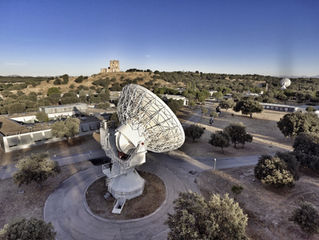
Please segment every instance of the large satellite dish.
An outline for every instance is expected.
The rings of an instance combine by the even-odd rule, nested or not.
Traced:
[[[113,163],[104,165],[102,169],[107,178],[107,185],[109,193],[118,200],[113,209],[113,213],[120,213],[124,205],[126,200],[142,195],[145,181],[136,171],[134,168],[146,162],[146,151],[158,152],[157,153],[170,151],[181,147],[184,142],[185,138],[184,130],[176,116],[166,104],[162,100],[149,90],[141,86],[134,84],[129,84],[123,88],[118,103],[117,112],[119,119],[121,125],[116,129],[114,134],[108,131],[106,124],[102,124],[100,132],[101,140],[101,144],[107,155],[111,157]]]
[[[291,84],[291,80],[288,78],[283,78],[280,82],[281,86],[281,90],[282,88],[283,90],[290,86]]]

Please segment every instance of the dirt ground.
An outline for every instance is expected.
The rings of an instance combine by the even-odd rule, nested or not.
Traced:
[[[126,202],[122,211],[121,215],[112,214],[112,211],[115,201],[114,197],[110,197],[106,200],[104,199],[104,195],[106,191],[105,182],[105,177],[100,178],[90,186],[87,192],[86,197],[88,205],[93,213],[101,217],[111,219],[115,219],[119,220],[140,218],[148,215],[155,211],[162,204],[165,199],[165,186],[161,179],[155,175],[150,173],[144,172],[139,172],[140,176],[144,178],[146,182],[143,194],[139,197],[133,199]]]
[[[89,135],[76,138],[72,140],[72,143],[67,143],[67,141],[62,141],[54,143],[42,145],[22,150],[15,151],[8,153],[3,152],[0,147],[0,166],[2,166],[10,164],[15,163],[19,160],[32,154],[33,153],[47,152],[52,156],[56,154],[58,156],[66,156],[74,154],[79,154],[83,152],[87,152],[87,148],[93,151],[101,148],[100,143],[99,145],[99,140],[96,133],[92,134],[94,135]]]
[[[221,116],[215,119],[212,127],[209,123],[210,116],[206,116],[202,117],[198,108],[194,110],[184,109],[180,114],[181,122],[185,124],[194,124],[194,121],[189,121],[190,115],[195,114],[195,121],[200,123],[201,126],[205,128],[204,134],[202,135],[200,139],[195,142],[188,138],[186,139],[185,143],[180,150],[193,157],[201,157],[205,156],[210,157],[217,157],[221,158],[226,157],[231,157],[252,155],[267,154],[279,151],[288,151],[292,150],[293,140],[284,136],[277,127],[277,122],[287,113],[266,110],[261,113],[253,115],[253,118],[230,110],[227,111],[223,110]],[[220,148],[214,147],[208,143],[211,133],[222,129],[232,123],[239,123],[239,122],[243,123],[246,127],[247,132],[253,135],[253,142],[245,144],[244,149],[239,146],[236,150],[232,145],[229,147],[224,149],[224,155]],[[216,105],[213,105],[212,109],[215,109]]]
[[[24,185],[19,188],[14,182],[12,178],[0,181],[0,230],[3,226],[3,225],[17,218],[24,217],[35,217],[43,220],[43,209],[45,202],[48,197],[59,185],[61,183],[72,175],[79,171],[86,169],[93,165],[88,161],[79,163],[65,166],[61,167],[61,173],[56,176],[57,177],[49,178],[45,183],[41,190],[37,185],[33,183],[29,185]]]
[[[293,210],[301,200],[306,200],[312,203],[319,209],[319,177],[311,177],[303,174],[297,182],[294,188],[280,189],[274,189],[264,186],[257,179],[255,182],[253,167],[243,167],[241,168],[228,169],[223,171],[206,171],[202,173],[197,177],[196,181],[204,197],[208,198],[211,194],[216,193],[222,194],[229,193],[231,197],[235,198],[248,216],[249,220],[247,230],[247,232],[252,239],[269,240],[296,240],[307,239],[307,236],[300,230],[298,226],[288,220]],[[244,188],[242,192],[236,196],[232,193],[231,189],[233,185],[240,185]],[[319,233],[310,238],[312,240],[319,240]]]

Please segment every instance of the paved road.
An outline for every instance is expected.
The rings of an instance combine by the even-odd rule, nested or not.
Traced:
[[[101,167],[92,167],[74,175],[61,184],[59,188],[48,197],[44,209],[44,217],[45,221],[52,222],[57,233],[57,239],[70,240],[74,239],[78,240],[117,239],[129,240],[133,239],[146,240],[152,239],[161,240],[167,239],[168,228],[164,223],[167,219],[167,214],[173,211],[173,202],[177,197],[179,192],[191,191],[198,192],[197,186],[194,182],[195,176],[191,175],[188,171],[194,168],[192,165],[178,158],[172,158],[165,154],[148,154],[148,159],[146,164],[142,165],[141,169],[147,171],[152,172],[159,176],[165,183],[167,195],[164,204],[154,214],[138,220],[128,221],[111,220],[101,219],[94,216],[86,209],[85,198],[85,192],[88,186],[99,177],[104,175],[101,172]]]

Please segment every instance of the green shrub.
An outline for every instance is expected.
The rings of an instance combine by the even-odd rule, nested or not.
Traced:
[[[47,180],[51,176],[53,176],[60,172],[60,168],[57,162],[50,160],[48,154],[34,154],[30,157],[19,160],[16,166],[18,170],[13,176],[14,182],[19,185],[26,184],[30,184],[31,182],[35,182],[41,186],[43,182]]]
[[[237,147],[237,144],[241,144],[244,146],[246,142],[252,142],[253,138],[254,137],[246,132],[246,128],[243,124],[239,123],[234,123],[224,128],[223,132],[228,135],[235,148]]]
[[[212,195],[207,202],[201,195],[194,193],[180,193],[179,198],[174,201],[174,214],[170,214],[166,223],[168,224],[170,231],[168,234],[168,240],[183,240],[187,239],[192,240],[201,240],[205,239],[214,240],[227,240],[231,239],[244,240],[248,239],[245,232],[248,218],[243,212],[238,203],[237,203],[226,195],[222,197],[217,194]]]
[[[6,224],[2,230],[0,230],[0,239],[7,240],[55,240],[56,232],[55,232],[52,224],[51,223],[47,223],[42,220],[41,220],[34,218],[26,219],[24,218],[13,222],[9,224]]]
[[[294,210],[291,217],[290,216],[289,220],[294,222],[294,223],[299,225],[302,230],[306,233],[310,235],[317,233],[319,233],[319,216],[318,212],[314,207],[313,205],[307,202],[302,202],[297,209]]]
[[[212,133],[211,135],[211,139],[209,141],[210,144],[214,146],[219,147],[221,148],[223,153],[224,153],[224,148],[229,146],[230,144],[229,145],[230,139],[229,141],[229,136],[222,131],[217,131],[216,133]]]
[[[294,184],[294,180],[293,176],[289,170],[288,171],[287,166],[284,161],[277,157],[273,157],[269,155],[262,155],[259,159],[259,160],[254,170],[255,174],[255,177],[260,180],[263,184],[270,185],[276,187],[282,187],[287,186],[292,187]]]
[[[234,194],[238,195],[242,192],[243,188],[242,186],[238,185],[233,185],[231,189],[231,190]]]
[[[199,139],[204,132],[204,129],[201,127],[197,125],[194,124],[189,126],[184,129],[185,133],[186,136],[192,138],[193,142],[194,141],[197,139]]]

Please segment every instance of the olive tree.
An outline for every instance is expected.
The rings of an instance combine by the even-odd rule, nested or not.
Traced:
[[[48,122],[49,121],[48,114],[47,114],[44,112],[37,112],[36,117],[36,119],[40,122]]]
[[[221,100],[219,104],[220,108],[225,109],[226,109],[226,112],[229,108],[233,108],[235,104],[234,100],[232,99],[229,99],[225,100]]]
[[[293,151],[298,161],[300,162],[301,166],[311,169],[315,171],[319,172],[319,136],[318,134],[310,133],[302,133],[296,137],[293,145],[294,151]]]
[[[54,161],[49,158],[48,154],[44,153],[38,154],[33,154],[29,157],[19,160],[16,166],[18,170],[13,176],[14,182],[20,186],[23,184],[29,184],[32,182],[36,182],[40,186],[42,186],[42,183],[47,180],[50,176],[54,176],[60,172],[60,168],[58,164]]]
[[[174,205],[175,214],[169,214],[167,222],[170,229],[168,236],[168,240],[183,240],[187,239],[198,240],[206,239],[215,240],[225,240],[234,239],[241,240],[248,239],[245,232],[248,219],[246,214],[244,214],[238,203],[227,195],[221,196],[217,194],[212,195],[208,201],[204,199],[201,195],[194,193],[180,193],[179,198],[174,201],[175,207]]]
[[[51,223],[47,223],[42,220],[41,220],[34,218],[27,219],[23,218],[24,219],[16,220],[9,224],[6,224],[0,231],[0,239],[7,240],[55,240],[56,232],[55,232],[52,224]]]
[[[250,115],[250,119],[251,117],[252,119],[253,113],[259,113],[263,111],[263,106],[257,101],[256,101],[249,99],[245,99],[247,100],[242,100],[237,102],[233,109],[233,110],[237,112],[241,111],[243,115],[244,113],[245,115],[249,114]]]
[[[80,120],[76,118],[69,118],[64,121],[60,121],[56,122],[52,125],[52,132],[53,136],[60,138],[66,137],[69,142],[70,137],[71,138],[78,134],[80,130]]]
[[[292,216],[288,219],[299,225],[302,230],[306,233],[310,235],[314,234],[319,233],[319,216],[318,212],[314,206],[311,203],[307,202],[301,202],[301,203],[298,208],[297,208],[293,211]]]
[[[239,123],[234,123],[224,128],[223,132],[228,135],[235,148],[237,147],[237,144],[241,144],[244,146],[246,142],[252,142],[253,138],[254,137],[246,132],[246,128],[243,124]]]
[[[254,169],[255,177],[260,180],[263,184],[270,185],[277,187],[290,186],[290,187],[294,185],[294,178],[292,174],[288,169],[286,163],[278,157],[273,157],[269,155],[262,155],[259,159],[257,164]]]
[[[223,153],[224,153],[224,148],[229,146],[229,136],[225,133],[222,131],[217,131],[216,133],[212,133],[211,135],[211,139],[209,141],[210,144],[214,146],[219,147],[221,148]]]
[[[292,137],[296,136],[301,133],[319,133],[319,119],[316,114],[312,113],[293,112],[295,113],[290,113],[283,116],[277,123],[277,125],[280,130],[283,134],[284,136],[288,137]]]
[[[184,129],[185,133],[186,136],[192,138],[193,141],[195,142],[196,139],[199,139],[204,132],[204,129],[201,127],[197,125],[194,124],[189,126]]]

